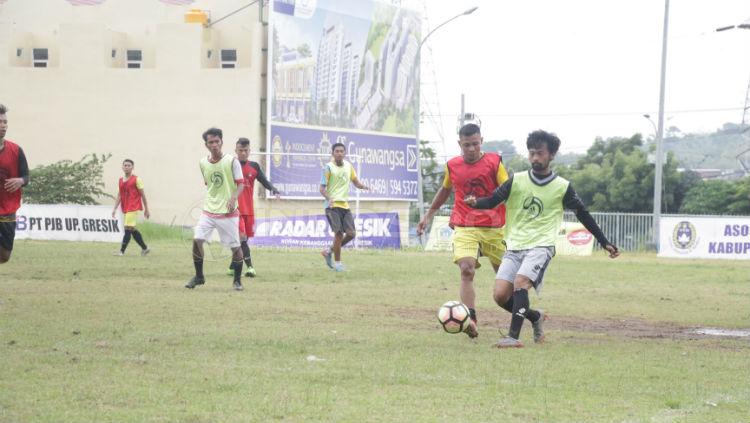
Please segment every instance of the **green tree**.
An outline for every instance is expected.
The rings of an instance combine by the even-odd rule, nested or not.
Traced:
[[[496,141],[488,141],[483,143],[482,148],[483,151],[501,153],[505,157],[511,158],[515,155],[517,155],[517,151],[512,141],[508,140],[503,140],[499,141],[495,140]]]
[[[103,155],[91,154],[83,156],[79,161],[64,160],[47,165],[40,165],[30,171],[30,184],[24,188],[24,201],[33,204],[81,204],[88,205],[99,204],[98,199],[102,197],[114,198],[103,190],[104,184],[102,177],[104,165],[112,154]]]
[[[732,214],[750,215],[750,175],[734,183],[734,192],[731,198],[731,202],[728,207],[728,212]]]
[[[727,211],[727,204],[735,192],[735,190],[732,183],[724,180],[711,180],[707,181],[703,181],[697,185],[693,186],[687,193],[684,201],[680,208],[680,213],[695,214],[725,214]]]

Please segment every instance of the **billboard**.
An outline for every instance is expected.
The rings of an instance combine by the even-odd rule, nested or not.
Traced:
[[[267,165],[268,173],[285,198],[320,199],[318,188],[323,164],[330,160],[331,146],[338,142],[345,144],[348,158],[359,172],[360,180],[373,189],[360,194],[361,200],[416,200],[419,157],[416,137],[418,121],[418,54],[420,38],[420,20],[415,12],[370,0],[274,0],[269,15],[269,66],[267,151],[271,152]]]
[[[117,218],[112,218],[112,206],[61,204],[49,205],[23,204],[16,213],[16,240],[24,240],[91,241],[121,243],[123,236],[122,215],[118,209]]]
[[[660,238],[658,257],[686,258],[733,259],[750,259],[750,217],[734,217],[730,216],[708,217],[679,216],[675,217],[662,217],[659,226]]]

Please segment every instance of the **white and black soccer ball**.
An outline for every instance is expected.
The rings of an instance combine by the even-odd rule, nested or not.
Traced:
[[[459,301],[448,301],[439,308],[437,315],[438,320],[445,331],[452,334],[461,333],[469,324],[470,314],[468,307]]]

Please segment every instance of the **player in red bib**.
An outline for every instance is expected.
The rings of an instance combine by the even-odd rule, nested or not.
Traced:
[[[141,248],[141,255],[144,256],[148,254],[150,250],[145,243],[140,232],[136,228],[138,212],[142,209],[147,220],[150,216],[148,205],[144,190],[144,184],[140,177],[132,174],[134,163],[131,159],[124,159],[122,166],[124,177],[120,178],[118,184],[119,188],[118,195],[112,213],[113,218],[119,205],[124,216],[124,234],[120,250],[113,254],[117,256],[123,256],[132,236]]]
[[[244,180],[245,189],[240,193],[238,200],[238,206],[240,214],[239,225],[240,240],[245,263],[247,267],[245,276],[252,277],[256,277],[256,271],[253,266],[249,247],[247,243],[248,238],[254,237],[254,184],[256,180],[259,182],[278,199],[280,198],[280,193],[268,180],[257,162],[248,160],[249,154],[249,147],[250,141],[246,138],[239,138],[237,142],[235,151],[241,167]],[[228,274],[232,274],[233,270],[231,263]]]
[[[16,144],[5,138],[8,127],[7,108],[0,103],[0,263],[5,263],[9,261],[13,247],[16,225],[16,212],[20,207],[22,195],[21,188],[29,183],[29,173],[27,161],[23,150]]]

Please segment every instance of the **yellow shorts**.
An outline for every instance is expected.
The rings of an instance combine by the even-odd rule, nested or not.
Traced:
[[[132,211],[124,214],[124,226],[127,227],[135,227],[137,222],[137,218],[139,213],[138,211]]]
[[[499,265],[506,250],[503,240],[504,228],[464,227],[455,227],[452,241],[453,247],[453,254],[454,263],[463,258],[472,257],[476,259],[476,268],[482,267],[477,259],[482,256],[487,257],[493,265]]]

